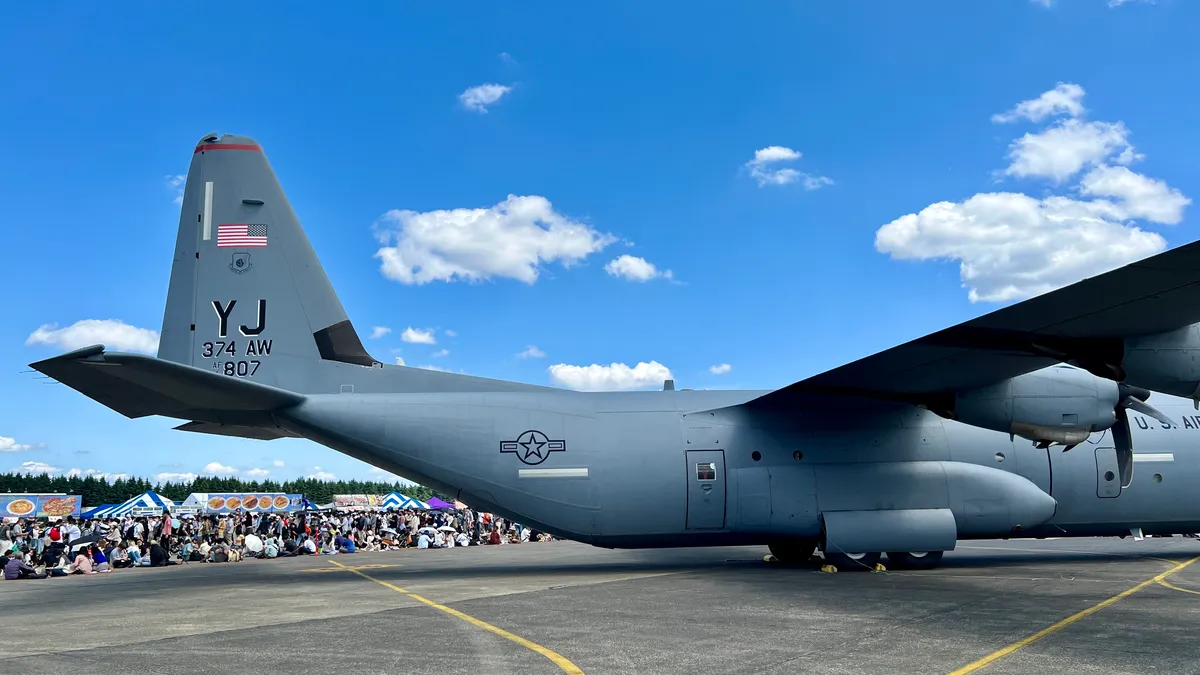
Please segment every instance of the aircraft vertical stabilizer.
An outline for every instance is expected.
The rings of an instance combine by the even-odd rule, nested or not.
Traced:
[[[187,178],[158,354],[159,358],[295,391],[307,391],[313,363],[325,360],[370,367],[378,364],[367,352],[347,316],[259,144],[249,137],[211,134],[201,139],[195,148]]]

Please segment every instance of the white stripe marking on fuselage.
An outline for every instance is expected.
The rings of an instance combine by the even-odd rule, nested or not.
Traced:
[[[205,183],[203,211],[202,213],[203,233],[203,240],[211,240],[212,207],[214,182],[209,181]]]
[[[565,468],[555,469],[547,468],[545,469],[519,469],[518,474],[519,478],[587,478],[589,475],[589,468]]]
[[[1173,453],[1133,453],[1133,462],[1174,462],[1174,457]]]

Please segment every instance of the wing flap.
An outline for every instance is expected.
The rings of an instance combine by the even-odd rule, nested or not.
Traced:
[[[194,421],[175,427],[176,430],[233,437],[247,438],[259,440],[273,440],[287,437],[299,439],[298,435],[279,428],[268,428]]]
[[[295,405],[305,400],[302,395],[242,379],[221,375],[190,366],[141,355],[104,351],[104,346],[93,346],[31,364],[33,368],[127,417],[134,418],[155,415],[206,422],[258,425],[270,420],[270,412]]]

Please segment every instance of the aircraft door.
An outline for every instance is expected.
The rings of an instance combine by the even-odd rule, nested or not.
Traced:
[[[687,451],[687,513],[686,526],[688,530],[705,529],[722,529],[725,525],[726,495],[726,485],[724,455],[723,450],[708,450],[704,451]]]
[[[1121,494],[1121,472],[1115,447],[1098,447],[1095,451],[1097,478],[1097,496],[1101,498],[1115,498]]]

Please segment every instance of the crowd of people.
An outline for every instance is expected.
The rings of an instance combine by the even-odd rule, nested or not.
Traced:
[[[422,549],[551,541],[551,535],[487,514],[465,509],[456,511],[332,511],[284,513],[243,512],[187,516],[172,515],[166,510],[160,515],[87,520],[71,517],[54,521],[25,518],[0,523],[0,549],[4,556],[4,576],[6,580],[106,573],[115,569],[170,566],[179,564],[236,562],[248,558],[272,558],[305,555],[327,555],[412,548]]]

